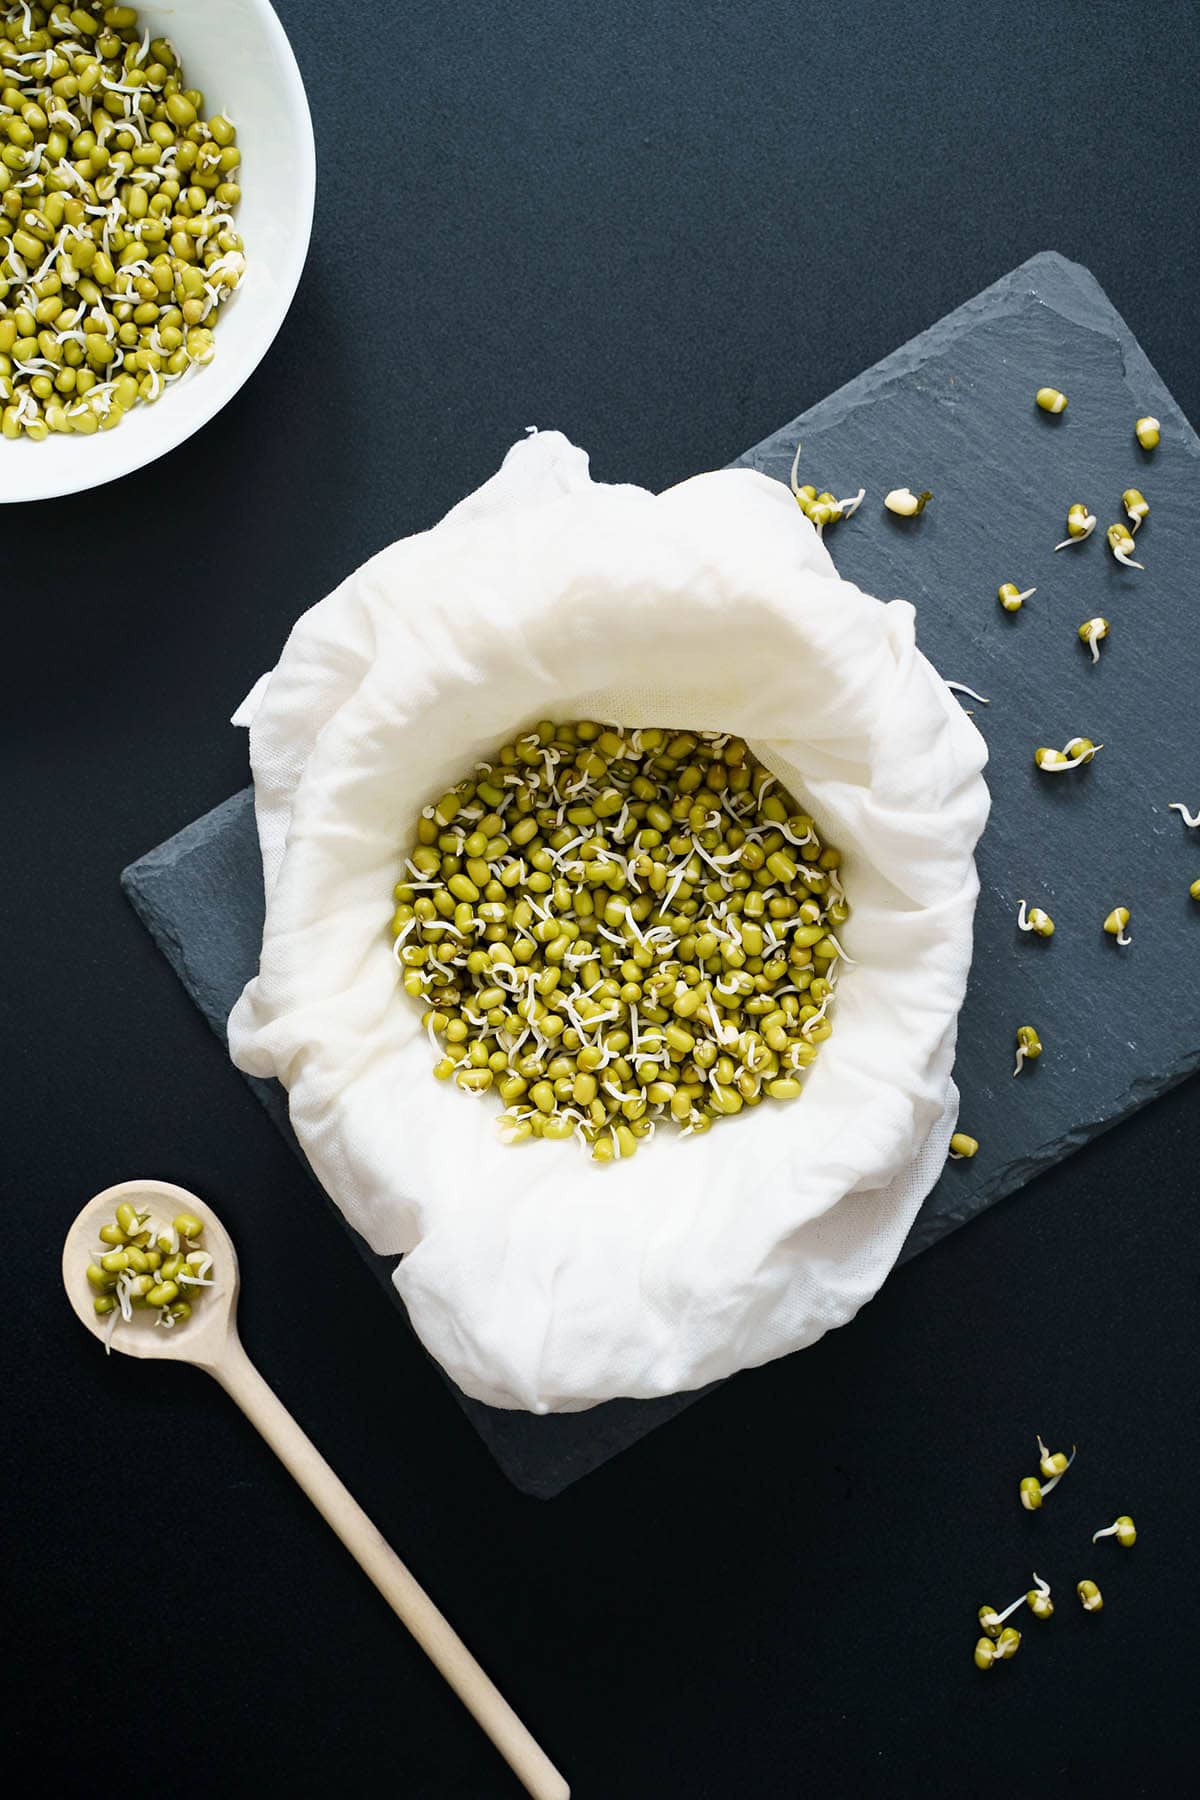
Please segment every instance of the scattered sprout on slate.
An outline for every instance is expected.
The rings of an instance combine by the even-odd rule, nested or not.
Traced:
[[[1042,1045],[1035,1029],[1027,1024],[1018,1028],[1016,1035],[1016,1061],[1013,1073],[1014,1078],[1020,1073],[1025,1060],[1035,1060],[1042,1055]]]
[[[1022,932],[1031,932],[1048,939],[1053,934],[1055,927],[1052,919],[1041,908],[1035,907],[1027,911],[1026,902],[1023,898],[1019,903],[1018,926]]]
[[[131,1320],[134,1310],[157,1309],[156,1325],[173,1328],[191,1316],[191,1306],[180,1290],[213,1287],[211,1255],[193,1247],[204,1231],[203,1222],[191,1214],[179,1214],[170,1225],[153,1218],[148,1210],[136,1210],[128,1201],[118,1206],[113,1222],[100,1226],[97,1235],[106,1250],[86,1269],[87,1280],[96,1291],[94,1308],[97,1315],[109,1317],[106,1348],[119,1320]]]
[[[991,705],[990,700],[965,684],[952,680],[946,680],[945,684],[951,691],[967,695],[985,705]]]
[[[1027,590],[1019,591],[1013,582],[1005,582],[997,589],[997,597],[1004,610],[1011,612],[1016,612],[1020,610],[1025,600],[1032,596],[1037,590],[1035,586]]]
[[[923,491],[916,495],[908,487],[892,490],[885,496],[883,504],[887,510],[900,517],[912,517],[920,514],[933,496],[932,491]]]
[[[1053,415],[1061,414],[1066,408],[1068,403],[1067,396],[1061,391],[1051,387],[1042,387],[1037,390],[1035,397],[1037,406],[1042,410]]]
[[[812,821],[738,738],[712,732],[621,729],[586,720],[570,724],[541,721],[423,812],[395,899],[393,948],[405,991],[423,1003],[422,1019],[437,1057],[433,1075],[476,1097],[495,1090],[506,1108],[496,1122],[505,1143],[577,1138],[598,1163],[630,1157],[661,1121],[691,1136],[760,1101],[792,1101],[832,1024],[827,1016],[845,954],[834,932],[849,917],[837,849],[823,844]]]
[[[1124,566],[1144,570],[1144,565],[1134,560],[1130,554],[1134,547],[1134,540],[1127,527],[1118,521],[1108,528],[1106,535],[1110,549],[1115,559]]]
[[[1191,883],[1189,887],[1189,892],[1190,896],[1193,900],[1200,901],[1200,877],[1199,877]]]
[[[1102,1609],[1104,1600],[1096,1583],[1088,1578],[1077,1582],[1077,1592],[1085,1611],[1094,1612]]]
[[[818,492],[812,484],[798,485],[798,469],[802,446],[798,442],[790,474],[790,488],[802,510],[821,536],[826,525],[849,518],[856,512],[865,496],[865,488],[861,488],[856,495],[844,500],[837,500],[830,491]]]
[[[1130,918],[1130,910],[1122,905],[1111,911],[1104,921],[1104,931],[1114,937],[1118,945],[1127,946],[1132,940],[1126,931]]]
[[[1132,1547],[1136,1543],[1137,1534],[1133,1519],[1128,1515],[1120,1515],[1113,1524],[1094,1533],[1092,1540],[1093,1544],[1102,1538],[1115,1536],[1119,1545],[1126,1548]]]
[[[826,525],[852,517],[865,498],[865,488],[860,488],[857,494],[844,500],[837,500],[830,491],[818,493],[815,504],[807,508],[807,515],[821,537]]]
[[[1146,450],[1152,450],[1157,447],[1160,441],[1160,421],[1150,415],[1137,419],[1135,426],[1135,435],[1140,446]]]
[[[1067,516],[1067,526],[1068,536],[1054,547],[1056,551],[1086,541],[1097,525],[1097,518],[1084,503],[1075,503],[1070,506]]]
[[[1200,826],[1200,809],[1193,816],[1184,803],[1174,802],[1168,804],[1168,810],[1174,810],[1179,812],[1186,826],[1193,829]]]
[[[1149,513],[1149,505],[1141,491],[1133,487],[1124,491],[1121,499],[1127,515],[1133,523],[1132,527],[1134,534]]]
[[[1079,767],[1091,761],[1103,745],[1084,737],[1072,737],[1061,751],[1043,746],[1035,750],[1034,761],[1038,768],[1044,772],[1062,772]]]
[[[1099,642],[1110,634],[1110,623],[1102,617],[1097,616],[1084,622],[1079,628],[1078,635],[1080,639],[1090,650],[1093,663],[1097,663],[1100,657]]]
[[[979,1148],[978,1140],[965,1133],[957,1132],[950,1138],[949,1155],[952,1160],[969,1159],[975,1156]]]
[[[1049,1452],[1039,1436],[1040,1467],[1044,1480],[1040,1481],[1035,1477],[1024,1477],[1019,1484],[1019,1494],[1022,1506],[1027,1510],[1032,1511],[1040,1509],[1044,1499],[1058,1484],[1075,1459],[1078,1450],[1074,1446],[1069,1458],[1062,1452]]]

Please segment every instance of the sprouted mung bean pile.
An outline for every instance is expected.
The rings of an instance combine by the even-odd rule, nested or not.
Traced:
[[[95,1314],[109,1319],[106,1344],[120,1320],[130,1321],[135,1311],[156,1312],[155,1325],[173,1329],[191,1316],[193,1300],[213,1284],[213,1257],[198,1244],[204,1229],[202,1221],[192,1214],[180,1214],[169,1224],[126,1202],[117,1207],[114,1219],[100,1227],[97,1234],[101,1247],[85,1273],[94,1293]]]
[[[212,361],[216,312],[241,281],[246,259],[232,215],[241,195],[235,126],[221,114],[204,118],[204,95],[187,87],[176,47],[140,28],[135,8],[89,3],[48,7],[20,0],[0,10],[0,428],[6,438],[44,439],[52,432],[90,433],[114,427],[139,401],[152,402],[193,367]]]
[[[662,1122],[691,1135],[760,1102],[793,1100],[831,1027],[828,1014],[843,953],[836,934],[850,912],[839,877],[840,853],[822,841],[813,822],[739,739],[727,735],[544,721],[423,811],[395,900],[393,947],[407,993],[421,1001],[438,1077],[477,1097],[495,1090],[504,1106],[498,1121],[505,1142],[576,1137],[600,1163],[631,1156]]]

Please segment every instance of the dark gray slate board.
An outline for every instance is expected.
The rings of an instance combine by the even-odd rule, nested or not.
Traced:
[[[874,594],[914,601],[922,647],[942,673],[992,697],[974,716],[989,741],[993,815],[978,854],[982,885],[972,976],[960,1028],[956,1076],[963,1095],[961,1124],[982,1142],[976,1160],[949,1165],[918,1216],[901,1258],[916,1254],[1200,1065],[1200,918],[1186,888],[1200,870],[1200,842],[1166,806],[1174,798],[1200,807],[1200,737],[1196,729],[1197,658],[1189,578],[1200,506],[1200,444],[1119,316],[1086,270],[1048,253],[1034,258],[739,460],[785,480],[797,440],[803,439],[802,477],[841,494],[868,487],[865,508],[829,534],[839,572]],[[123,888],[217,1034],[259,957],[264,897],[248,788],[125,870]],[[584,1414],[540,1418],[486,1408],[452,1390],[507,1476],[524,1492],[549,1498],[700,1396],[609,1403]],[[1144,488],[1153,511],[1138,540],[1147,572],[1119,570],[1102,540],[1127,485]],[[1055,778],[1037,774],[1031,752],[1080,733],[1106,745],[1091,768]],[[1069,503],[1085,499],[1101,521],[1091,542],[1055,555]],[[904,484],[936,494],[922,518],[898,522],[879,505],[884,491]],[[1051,912],[1058,930],[1050,942],[1019,934],[1014,921],[1021,896]],[[1015,1026],[1036,1025],[1046,1053],[1017,1080],[1011,1078]],[[1078,624],[1099,612],[1113,627],[1096,667],[1076,637]],[[1164,443],[1151,458],[1137,449],[1131,425],[1145,411],[1160,417]],[[1131,907],[1133,946],[1121,951],[1100,929],[1115,904]],[[994,590],[1007,578],[1039,590],[1015,618],[999,609]],[[1064,388],[1071,405],[1057,420],[1037,412],[1031,396],[1045,382]],[[294,1145],[281,1087],[251,1081],[274,1121]],[[355,1240],[391,1293],[391,1264]]]

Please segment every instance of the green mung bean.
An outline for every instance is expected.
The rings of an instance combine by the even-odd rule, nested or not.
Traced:
[[[187,1247],[203,1237],[205,1224],[194,1214],[181,1212],[170,1225],[151,1219],[150,1213],[124,1201],[116,1210],[115,1219],[98,1227],[97,1238],[107,1248],[86,1268],[86,1279],[98,1293],[93,1305],[96,1314],[110,1318],[106,1344],[117,1324],[137,1310],[157,1310],[156,1324],[171,1328],[191,1316],[191,1303],[181,1297],[181,1288],[196,1296],[211,1284],[212,1258],[203,1249]]]
[[[12,365],[0,365],[3,436],[38,441],[61,431],[88,435],[117,425],[134,404],[154,401],[189,369],[212,360],[216,315],[242,279],[246,258],[232,216],[242,190],[232,175],[240,163],[233,124],[221,113],[205,121],[202,94],[184,87],[184,73],[166,40],[147,42],[135,9],[89,0],[74,9],[18,0],[0,10],[0,176],[0,352]],[[66,382],[31,363],[34,358],[90,376]],[[146,304],[156,295],[188,310],[150,312]]]

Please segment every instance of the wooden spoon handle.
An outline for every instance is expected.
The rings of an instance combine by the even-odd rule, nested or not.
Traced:
[[[535,1800],[569,1800],[570,1787],[425,1592],[249,1360],[238,1339],[231,1337],[221,1361],[208,1367],[269,1444],[461,1700]]]

